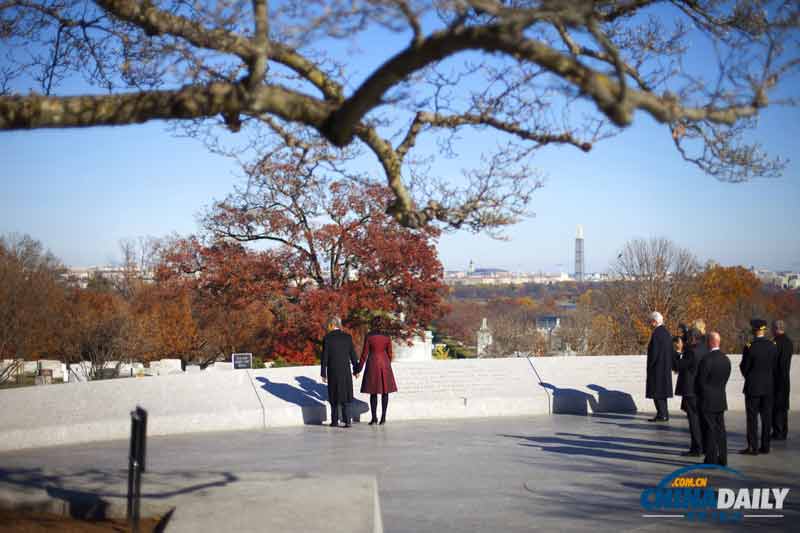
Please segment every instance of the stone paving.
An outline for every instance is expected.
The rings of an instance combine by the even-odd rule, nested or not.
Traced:
[[[482,531],[493,532],[552,531],[668,531],[686,527],[719,531],[761,529],[776,531],[800,529],[800,416],[790,416],[790,440],[773,443],[772,453],[752,458],[735,453],[744,446],[744,412],[727,413],[729,466],[745,475],[749,487],[786,487],[790,489],[781,518],[746,518],[737,525],[691,523],[682,517],[643,517],[640,494],[676,469],[701,462],[679,455],[687,447],[688,431],[683,413],[674,413],[670,424],[647,423],[648,414],[598,414],[587,416],[562,415],[439,421],[392,422],[390,405],[389,422],[384,427],[356,424],[350,429],[311,425],[293,428],[156,437],[148,440],[148,471],[144,477],[144,493],[157,498],[156,481],[187,479],[183,497],[210,484],[236,491],[236,480],[244,474],[332,476],[341,474],[376,477],[385,532],[442,532]],[[73,446],[27,450],[0,454],[0,483],[73,489],[88,486],[124,491],[127,441],[112,441]],[[360,513],[367,502],[354,501],[340,509],[341,514]],[[271,502],[250,499],[248,505],[268,510]],[[336,515],[328,517],[329,531],[338,531]],[[315,501],[306,501],[308,512],[314,513]]]

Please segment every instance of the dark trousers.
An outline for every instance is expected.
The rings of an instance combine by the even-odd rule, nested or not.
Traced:
[[[710,464],[727,465],[727,437],[724,419],[724,412],[711,412],[703,411],[702,413],[707,430],[705,445],[705,456],[704,463]]]
[[[788,409],[774,408],[772,416],[772,427],[775,438],[782,439],[786,439],[788,435]]]
[[[760,448],[765,451],[769,451],[770,447],[770,434],[772,427],[772,397],[768,395],[760,396],[746,396],[745,401],[747,426],[747,439],[748,447],[755,450],[759,449],[759,440],[758,421],[760,416],[761,428]]]
[[[703,411],[700,406],[700,402],[698,398],[697,406],[699,425],[700,437],[700,441],[703,446],[704,451],[708,436],[708,427],[707,423],[706,418]]]
[[[349,424],[351,421],[350,410],[351,402],[344,402],[346,403],[331,404],[331,423],[334,425],[338,423],[339,417],[339,408],[341,407],[342,416],[342,420],[345,424]]]
[[[664,399],[653,399],[655,405],[656,411],[656,415],[660,418],[669,419],[667,404],[667,399],[663,398]]]
[[[701,427],[700,414],[697,407],[697,398],[693,397],[684,397],[682,400],[682,406],[687,415],[690,433],[690,451],[697,452],[702,452],[704,444],[704,436]]]

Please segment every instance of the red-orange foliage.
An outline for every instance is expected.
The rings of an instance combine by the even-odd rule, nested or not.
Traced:
[[[702,272],[698,277],[692,294],[689,299],[687,322],[700,318],[706,321],[708,330],[716,330],[721,334],[722,349],[731,353],[740,353],[743,343],[747,341],[750,335],[749,320],[764,311],[758,303],[761,292],[761,283],[752,272],[742,267],[731,267],[711,266]],[[770,318],[766,314],[760,318]]]
[[[179,240],[170,247],[159,270],[159,279],[171,285],[190,288],[198,329],[221,355],[244,349],[299,363],[312,363],[319,352],[326,319],[337,314],[358,338],[364,333],[371,317],[379,313],[394,316],[393,333],[405,336],[417,333],[441,314],[444,292],[442,267],[436,255],[433,230],[414,231],[398,226],[382,209],[387,195],[381,187],[319,180],[313,188],[296,180],[290,170],[282,166],[267,180],[214,206],[205,219],[210,245],[197,238]],[[236,241],[270,241],[270,248],[260,251],[249,250]],[[406,321],[397,320],[402,312]]]

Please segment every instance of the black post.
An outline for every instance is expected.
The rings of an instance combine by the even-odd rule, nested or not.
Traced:
[[[141,474],[145,469],[147,412],[138,405],[135,410],[131,412],[131,432],[128,475],[127,516],[133,532],[138,533],[139,529],[141,484]]]

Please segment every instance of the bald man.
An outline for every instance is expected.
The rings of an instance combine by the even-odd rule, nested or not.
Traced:
[[[705,422],[706,429],[704,446],[705,450],[705,456],[704,463],[709,464],[727,465],[727,437],[724,418],[724,413],[727,409],[726,387],[731,371],[731,363],[728,357],[720,349],[720,333],[713,331],[707,336],[709,352],[699,362],[696,379],[696,387],[700,412]]]

